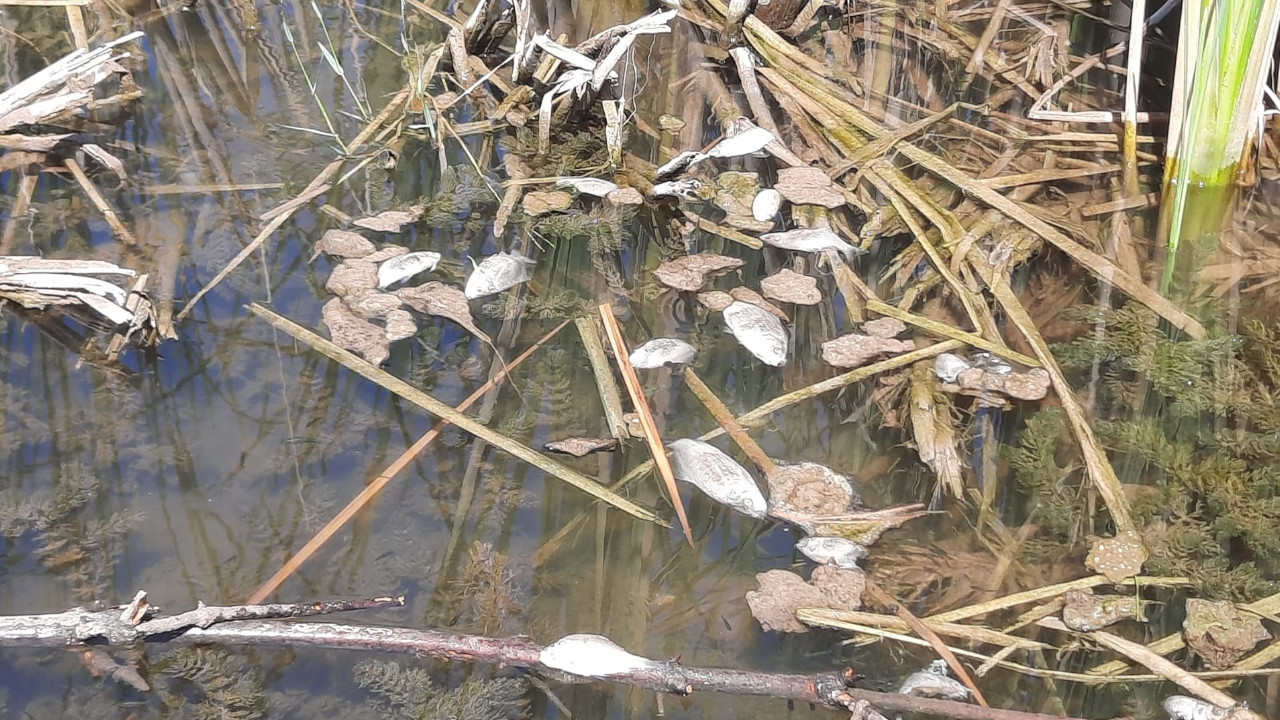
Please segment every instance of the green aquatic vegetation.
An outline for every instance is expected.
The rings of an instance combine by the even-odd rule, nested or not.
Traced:
[[[355,681],[372,695],[367,702],[384,718],[456,718],[460,720],[513,720],[527,715],[526,681],[519,678],[486,678],[473,674],[457,687],[450,689],[435,681],[427,670],[416,668],[405,668],[395,662],[365,661],[355,667]]]
[[[539,154],[539,144],[537,127],[518,128],[514,136],[505,137],[501,142],[507,150],[514,153],[527,163],[534,177],[558,177],[583,175],[598,176],[608,165],[608,155],[603,128],[580,130],[568,129],[552,133],[549,150],[544,154]]]
[[[531,228],[536,235],[552,244],[565,242],[586,240],[593,253],[604,252],[617,252],[632,238],[629,228],[634,227],[635,210],[631,207],[617,207],[604,203],[593,203],[589,210],[550,214],[538,219]]]
[[[455,223],[463,213],[471,209],[473,205],[492,204],[496,202],[493,194],[482,177],[470,166],[451,166],[445,168],[441,175],[436,192],[429,196],[420,198],[417,202],[423,206],[422,220],[432,227],[448,227]],[[491,222],[491,218],[486,215],[485,222]]]
[[[160,694],[167,707],[179,717],[242,720],[266,717],[267,711],[264,684],[259,672],[249,666],[244,658],[222,650],[202,648],[185,648],[161,657],[152,667],[152,677],[164,676],[186,682],[169,687]]]
[[[1280,590],[1280,466],[1275,462],[1280,445],[1280,334],[1258,323],[1246,324],[1239,336],[1216,335],[1202,340],[1174,339],[1163,332],[1153,316],[1140,309],[1102,310],[1091,308],[1074,314],[1103,331],[1053,348],[1065,370],[1099,371],[1098,407],[1106,409],[1094,423],[1095,432],[1127,482],[1134,514],[1151,554],[1144,571],[1154,574],[1190,576],[1204,596],[1248,600]],[[1029,420],[1017,448],[1006,454],[1021,487],[1032,496],[1031,520],[1042,526],[1032,552],[1076,544],[1087,516],[1086,495],[1078,491],[1079,463],[1062,428],[1061,410],[1047,407]]]

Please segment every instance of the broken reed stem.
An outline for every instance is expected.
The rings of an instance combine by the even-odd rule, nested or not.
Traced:
[[[674,474],[635,369],[630,363],[627,347],[610,303],[603,303],[598,308],[610,345],[637,414],[655,464],[669,493],[683,531],[690,546],[695,545],[682,500],[675,482]]]
[[[990,707],[971,676],[952,651],[941,639],[936,632],[907,609],[902,603],[882,589],[868,575],[865,579],[865,590],[873,600],[890,609],[919,636],[927,642],[946,662],[951,669],[971,692],[975,701],[984,708]]]
[[[598,328],[594,320],[588,317],[581,317],[574,320],[589,361],[611,435],[618,441],[624,441],[629,437],[628,424],[624,421],[619,388],[614,377],[605,352]]]
[[[68,157],[63,160],[65,166],[82,189],[92,204],[103,216],[106,221],[120,239],[127,245],[136,246],[139,242],[124,225],[117,214],[101,194],[79,165],[73,158]]]
[[[1190,585],[1190,579],[1183,577],[1156,577],[1140,576],[1113,583],[1101,574],[1011,594],[1004,597],[928,616],[925,620],[941,622],[953,622],[1007,609],[1018,605],[1049,600],[1073,590],[1083,590],[1107,584],[1126,585],[1138,584],[1143,587],[1161,586],[1166,587],[1178,587]]]
[[[874,313],[891,317],[935,335],[960,341],[1009,361],[1018,363],[1028,367],[1041,367],[1041,362],[1035,358],[1026,355],[972,333],[964,331],[933,319],[906,311],[873,298],[866,298],[864,302],[867,310]]]
[[[342,527],[381,492],[383,488],[412,462],[450,423],[446,420],[440,420],[426,433],[365,487],[335,516],[322,528],[267,581],[246,600],[250,604],[260,603],[271,594]],[[464,412],[491,389],[500,383],[517,367],[537,350],[553,338],[570,321],[566,320],[549,332],[505,366],[455,408],[459,412]]]
[[[777,471],[777,464],[766,455],[760,446],[735,419],[732,413],[691,368],[686,367],[683,372],[686,384],[722,428],[762,472],[768,477]]]
[[[1052,645],[979,626],[940,622],[925,618],[921,621],[938,634],[972,642],[1021,649],[1058,650]],[[849,629],[853,626],[860,625],[903,632],[911,630],[908,624],[900,618],[877,613],[819,608],[802,608],[806,613],[805,624],[841,629]]]
[[[260,216],[269,222],[212,280],[205,284],[176,316],[176,321],[182,321],[206,294],[219,284],[250,256],[305,203],[298,203],[298,198],[313,198],[325,190],[319,189],[328,185],[346,161],[347,157],[339,157],[328,164],[297,197]],[[407,102],[413,90],[413,79],[387,104],[379,114],[365,126],[347,146],[350,151],[355,152],[379,131],[392,115],[402,109]]]
[[[247,307],[250,311],[309,347],[424,410],[436,416],[565,482],[637,518],[665,526],[669,525],[652,512],[602,487],[594,480],[472,419],[426,393],[346,350],[259,304],[255,303]]]

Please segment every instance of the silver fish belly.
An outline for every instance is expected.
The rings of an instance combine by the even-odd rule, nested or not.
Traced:
[[[668,444],[673,456],[673,472],[677,480],[687,482],[697,487],[714,500],[754,518],[764,518],[767,512],[767,502],[750,474],[729,456],[712,445],[698,440],[685,438]]]
[[[755,357],[771,366],[780,367],[786,364],[788,347],[788,333],[778,318],[756,305],[735,300],[723,312],[725,322],[733,336]]]
[[[475,266],[464,287],[464,293],[467,299],[475,299],[499,293],[518,284],[528,281],[532,276],[531,268],[535,264],[533,260],[516,253],[503,252],[484,259]]]
[[[696,355],[696,349],[687,342],[674,338],[654,338],[636,347],[629,356],[632,366],[638,369],[655,369],[670,365],[685,365],[691,363]]]
[[[802,228],[781,232],[763,234],[760,238],[764,243],[778,248],[802,252],[818,252],[828,249],[834,249],[841,253],[847,260],[865,252],[861,249],[846,242],[830,229],[822,228]]]

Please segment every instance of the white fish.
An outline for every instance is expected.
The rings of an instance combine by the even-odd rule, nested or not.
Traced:
[[[844,569],[858,569],[858,561],[866,557],[868,553],[867,548],[857,543],[847,539],[838,537],[806,537],[797,542],[796,548],[807,557],[820,564],[832,564]]]
[[[378,289],[384,289],[396,283],[406,280],[415,275],[422,272],[435,269],[441,258],[440,253],[429,251],[421,251],[409,253],[388,259],[378,265]]]
[[[767,502],[750,474],[729,456],[715,447],[699,440],[685,438],[668,444],[673,456],[673,471],[676,479],[693,484],[714,500],[754,518],[764,518],[767,512]]]
[[[474,269],[468,278],[463,291],[467,299],[474,299],[499,293],[518,284],[528,281],[532,276],[531,268],[536,262],[517,253],[502,252],[482,260]]]
[[[1229,708],[1222,708],[1192,697],[1180,695],[1172,695],[1165,699],[1161,704],[1172,720],[1225,720],[1233,711]]]
[[[570,188],[580,193],[598,197],[602,197],[619,188],[615,183],[603,179],[587,177],[564,177],[556,182],[556,188]]]
[[[899,694],[958,700],[967,700],[970,695],[970,690],[962,683],[950,677],[947,673],[947,663],[942,660],[935,660],[924,670],[915,672],[906,678],[898,690]]]
[[[944,382],[955,383],[961,373],[973,367],[971,363],[964,358],[952,353],[942,353],[935,357],[934,366],[935,375]]]
[[[691,363],[696,355],[696,348],[682,340],[674,338],[654,338],[636,347],[629,356],[630,363],[637,369],[655,369],[670,365],[685,365]]]
[[[574,634],[562,638],[542,649],[539,656],[539,662],[546,667],[585,677],[602,678],[631,673],[662,664],[657,661],[631,654],[606,637],[590,634]]]
[[[822,228],[803,228],[782,232],[764,234],[760,238],[764,243],[778,248],[802,252],[817,252],[828,249],[834,249],[840,252],[847,260],[865,252],[865,251],[846,242],[830,229]]]
[[[706,156],[716,158],[727,158],[738,157],[751,154],[761,150],[777,138],[769,131],[756,125],[731,137],[727,137],[709,150]]]
[[[661,181],[674,177],[688,170],[709,156],[696,151],[683,151],[656,170],[654,180]]]
[[[683,197],[691,199],[697,199],[698,193],[702,186],[702,183],[696,179],[686,179],[682,180],[662,182],[654,185],[651,191],[651,195],[655,197],[668,196]]]
[[[766,188],[757,193],[752,204],[752,214],[754,219],[759,222],[768,222],[774,220],[781,205],[782,197],[779,191],[771,188]]]
[[[741,301],[735,301],[723,310],[726,325],[735,338],[755,357],[769,365],[780,368],[787,363],[788,341],[787,332],[779,319],[759,306]]]

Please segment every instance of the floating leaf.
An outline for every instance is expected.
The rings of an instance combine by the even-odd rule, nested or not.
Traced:
[[[406,210],[394,210],[386,211],[374,216],[354,220],[352,224],[358,227],[377,232],[397,233],[402,231],[405,226],[418,221],[421,217],[425,208],[421,205],[415,205]]]
[[[830,178],[823,170],[813,167],[792,167],[779,170],[778,179],[774,187],[785,199],[794,204],[818,205],[833,209],[843,206],[846,202],[844,195],[839,191]]]
[[[817,286],[816,278],[798,273],[784,267],[776,273],[763,279],[760,284],[765,297],[782,302],[804,305],[815,305],[821,301],[822,295]]]
[[[329,229],[316,244],[310,260],[314,261],[321,253],[334,257],[345,258],[362,258],[371,254],[376,250],[374,244],[362,235],[351,231],[336,229]]]
[[[338,298],[333,298],[322,307],[322,319],[329,331],[332,341],[338,345],[361,355],[372,364],[379,365],[389,357],[389,342],[382,330],[366,320],[357,316]]]
[[[1069,628],[1078,632],[1090,632],[1098,630],[1126,619],[1138,618],[1139,614],[1139,603],[1137,598],[1132,596],[1096,595],[1086,590],[1073,590],[1063,594],[1063,608],[1062,615],[1063,623]]]
[[[401,309],[394,309],[386,314],[384,335],[390,341],[396,341],[413,337],[419,331],[413,317],[408,311]]]
[[[348,296],[344,299],[353,313],[362,318],[368,320],[381,319],[394,310],[401,308],[403,304],[400,298],[393,294],[374,291],[352,296]]]
[[[878,337],[853,333],[828,341],[822,345],[822,358],[827,364],[840,368],[857,368],[865,364],[871,359],[883,354],[898,354],[912,351],[916,348],[913,341]]]
[[[811,537],[804,538],[797,542],[797,549],[807,557],[820,565],[832,565],[846,569],[858,569],[858,561],[868,556],[868,550],[863,546],[848,539],[835,537]]]
[[[736,300],[727,292],[717,290],[698,293],[697,298],[700,304],[715,312],[721,312]]]
[[[582,457],[588,454],[599,452],[608,452],[616,450],[619,442],[613,438],[593,438],[575,437],[546,443],[543,448],[547,451],[571,455],[575,457]]]
[[[710,253],[703,253],[678,258],[661,263],[653,274],[660,282],[678,290],[696,292],[712,277],[720,275],[743,266],[743,260]]]
[[[743,467],[717,448],[699,440],[686,438],[669,443],[673,458],[672,468],[676,479],[693,484],[714,500],[742,513],[755,518],[764,518],[767,512],[767,504],[754,479]]]
[[[887,338],[893,338],[900,334],[906,330],[906,324],[896,318],[888,317],[882,317],[863,323],[862,331],[866,334],[874,337]]]
[[[392,285],[406,280],[422,272],[435,269],[441,258],[440,253],[429,251],[407,253],[387,260],[378,266],[378,289],[384,289]]]
[[[1256,615],[1239,611],[1233,603],[1225,600],[1215,601],[1192,598],[1186,601],[1186,617],[1183,624],[1183,633],[1188,646],[1206,660],[1211,669],[1220,670],[1230,667],[1250,652],[1259,643],[1272,638]]]
[[[756,305],[736,300],[723,311],[726,325],[737,340],[758,359],[773,367],[780,367],[786,364],[788,348],[788,338],[786,330],[778,318]]]
[[[475,299],[499,293],[528,280],[532,277],[531,268],[536,262],[519,254],[503,252],[483,259],[476,267],[467,280],[464,291],[466,299]]]
[[[536,191],[525,194],[521,202],[524,213],[531,217],[536,217],[553,212],[559,212],[568,209],[573,203],[573,197],[568,193],[561,191]]]
[[[372,254],[364,257],[363,260],[373,263],[382,263],[393,258],[408,254],[409,250],[403,246],[392,244],[387,244]]]
[[[861,599],[865,584],[865,575],[860,571],[824,565],[814,569],[810,582],[806,582],[797,574],[782,570],[772,570],[755,576],[760,589],[746,593],[746,600],[752,614],[765,630],[798,633],[807,632],[809,628],[795,618],[796,609],[804,607],[854,611],[862,607]]]
[[[468,300],[464,293],[456,288],[437,281],[431,281],[420,286],[398,289],[395,294],[411,307],[425,314],[448,318],[459,324],[485,343],[493,346],[490,338],[476,326],[472,317]]]
[[[696,355],[696,348],[682,340],[674,338],[654,338],[636,347],[629,356],[630,363],[637,369],[654,369],[672,365],[685,365],[691,363]]]
[[[1048,372],[1041,368],[1034,368],[1025,372],[992,372],[976,367],[972,367],[957,374],[956,383],[960,388],[985,393],[998,393],[1004,396],[1022,400],[1040,400],[1046,395],[1051,383]]]
[[[778,463],[777,469],[768,476],[769,493],[774,509],[788,514],[815,517],[841,515],[861,505],[861,498],[855,490],[851,479],[820,464],[806,461],[797,463]]]
[[[830,229],[822,228],[803,228],[783,232],[763,234],[760,239],[766,244],[783,249],[801,252],[818,252],[828,249],[833,249],[841,253],[847,260],[865,252],[861,249],[846,242]]]
[[[608,193],[605,197],[606,202],[614,206],[632,206],[644,204],[644,196],[636,189],[632,187],[621,187]]]
[[[1148,556],[1147,551],[1134,531],[1124,531],[1111,538],[1094,538],[1085,561],[1087,567],[1106,576],[1112,582],[1119,582],[1139,573]]]
[[[362,259],[347,259],[337,265],[331,273],[326,283],[325,288],[330,294],[342,297],[349,295],[355,295],[373,290],[377,285],[377,268],[375,264]]]

